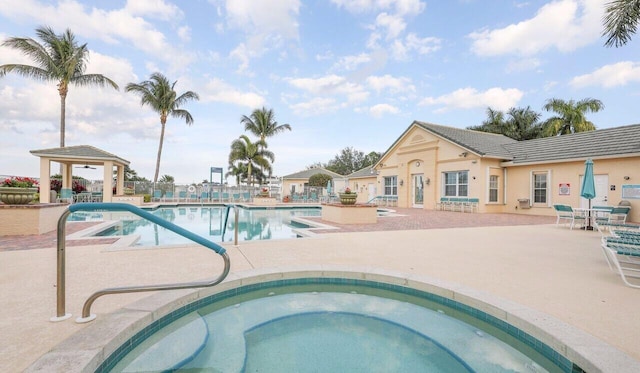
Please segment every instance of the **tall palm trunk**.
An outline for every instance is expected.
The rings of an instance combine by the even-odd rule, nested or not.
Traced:
[[[66,103],[66,99],[68,91],[68,86],[63,82],[58,83],[58,89],[60,97],[60,103],[61,107],[60,116],[60,148],[65,147],[65,131]]]
[[[161,156],[162,152],[163,142],[165,131],[166,119],[166,115],[162,115],[161,120],[161,132],[159,145],[156,164],[155,174],[154,179],[154,183],[156,183],[158,179]]]

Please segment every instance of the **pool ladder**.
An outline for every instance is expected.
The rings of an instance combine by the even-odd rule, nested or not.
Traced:
[[[75,319],[79,323],[86,323],[95,319],[96,315],[91,313],[91,307],[94,301],[103,295],[125,293],[181,289],[211,287],[220,283],[226,278],[230,270],[230,260],[224,248],[217,244],[135,206],[124,203],[80,203],[70,205],[59,218],[57,226],[57,309],[56,316],[49,320],[54,322],[66,320],[72,316],[67,314],[65,308],[65,271],[66,223],[68,217],[71,213],[79,211],[128,211],[210,249],[223,257],[224,267],[222,274],[216,278],[208,281],[181,283],[109,288],[97,291],[85,301],[82,312],[82,317]],[[236,227],[237,225],[237,212],[236,214]]]
[[[238,244],[239,217],[239,209],[237,205],[227,205],[226,207],[224,220],[223,225],[221,239],[224,243],[224,238],[228,223],[229,215],[231,208],[235,209],[234,210],[234,245],[237,246]]]

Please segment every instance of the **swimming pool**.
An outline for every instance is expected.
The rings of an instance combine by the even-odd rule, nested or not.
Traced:
[[[303,208],[239,208],[238,241],[297,238],[296,229],[309,227],[293,220],[299,217],[318,217],[322,214],[320,207],[307,207]],[[225,206],[181,206],[177,207],[162,207],[151,211],[151,213],[214,242],[233,242],[235,225],[233,209],[229,214],[226,231],[223,226],[227,209]],[[131,214],[121,215],[116,223],[96,234],[96,236],[116,236],[139,235],[136,246],[156,246],[182,244],[191,243],[187,239],[155,224]]]
[[[509,301],[456,284],[419,275],[380,270],[329,265],[319,265],[300,268],[259,269],[237,272],[233,277],[212,288],[157,293],[122,308],[115,312],[101,315],[90,325],[80,330],[34,362],[28,371],[76,371],[109,372],[130,352],[150,336],[185,316],[207,306],[220,309],[254,299],[253,291],[261,293],[261,298],[280,294],[279,289],[290,286],[302,287],[304,291],[325,292],[325,285],[343,287],[342,293],[361,286],[395,294],[389,298],[406,303],[408,296],[418,300],[417,305],[423,306],[422,302],[436,302],[445,314],[460,319],[475,327],[480,327],[466,319],[479,320],[507,338],[511,338],[540,354],[564,372],[589,372],[640,371],[640,364],[621,351],[586,333],[551,316]],[[188,359],[206,337],[197,323],[191,334],[196,344],[182,350]],[[365,291],[357,294],[381,296],[380,292],[370,294]],[[491,332],[497,339],[504,339]],[[257,315],[262,310],[254,310]]]
[[[561,368],[522,342],[477,319],[472,319],[455,309],[423,297],[382,289],[375,283],[343,283],[333,278],[333,283],[278,286],[249,292],[202,307],[167,325],[138,345],[112,369],[117,372],[165,371],[274,372],[484,372],[562,372]]]

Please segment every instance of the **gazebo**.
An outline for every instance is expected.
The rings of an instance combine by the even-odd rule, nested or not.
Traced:
[[[130,162],[115,155],[92,146],[86,145],[80,145],[67,147],[35,150],[31,150],[30,153],[40,158],[40,191],[50,191],[51,162],[56,162],[62,164],[62,188],[72,188],[72,175],[73,165],[94,166],[104,166],[103,183],[103,202],[112,202],[113,193],[112,191],[114,166],[116,170],[116,195],[122,195],[124,190],[124,174],[125,166],[129,166]],[[50,194],[40,192],[40,203],[50,203]]]

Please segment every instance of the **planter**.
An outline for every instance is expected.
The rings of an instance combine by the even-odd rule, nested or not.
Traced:
[[[344,193],[339,193],[340,201],[343,205],[353,205],[356,203],[357,197],[357,193],[348,193],[350,194]]]
[[[0,187],[0,202],[11,205],[23,205],[28,204],[34,201],[35,194],[39,191],[37,187],[31,188],[7,187]]]

